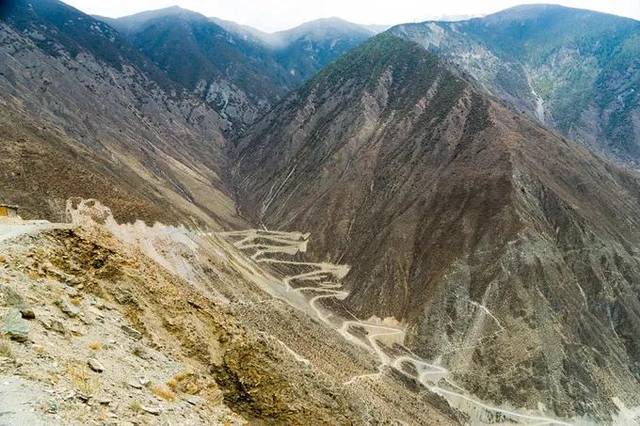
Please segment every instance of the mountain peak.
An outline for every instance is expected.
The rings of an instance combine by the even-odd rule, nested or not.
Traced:
[[[107,18],[105,21],[122,33],[129,33],[137,31],[153,21],[166,18],[177,19],[192,21],[206,21],[207,19],[204,15],[175,5],[165,8],[142,12],[118,18]]]
[[[609,17],[623,20],[634,21],[633,19],[607,13],[587,9],[575,8],[554,4],[539,3],[537,4],[525,4],[516,6],[502,10],[479,19],[489,22],[495,23],[509,21],[525,21],[533,19],[548,18],[553,18],[574,20],[586,17]]]
[[[352,265],[344,286],[352,291],[344,300],[345,311],[358,318],[390,318],[407,325],[407,340],[418,357],[438,360],[456,370],[458,377],[484,399],[534,408],[538,401],[569,417],[586,412],[583,402],[588,401],[590,414],[605,416],[616,408],[607,395],[636,395],[638,380],[628,373],[633,363],[617,367],[617,361],[591,362],[597,346],[634,357],[636,348],[629,349],[607,329],[635,327],[635,318],[608,325],[607,309],[599,310],[598,319],[587,323],[579,312],[597,312],[597,307],[609,303],[604,291],[608,278],[591,272],[601,261],[613,270],[639,267],[637,261],[623,247],[640,243],[637,210],[640,206],[640,180],[540,126],[536,121],[503,105],[449,68],[448,62],[415,44],[383,33],[350,51],[273,109],[240,140],[235,173],[240,210],[271,229],[302,229],[316,236],[315,254]],[[516,352],[521,365],[536,365],[535,369],[509,369],[495,360],[515,357],[512,349],[521,347],[523,335],[535,340],[526,351]],[[569,349],[575,345],[594,345],[594,352],[577,354]],[[635,278],[621,280],[625,292],[636,292]],[[617,302],[632,310],[638,298]],[[543,385],[536,384],[537,371],[546,371]],[[523,390],[518,394],[500,391],[503,386]],[[552,350],[563,360],[558,362],[545,355]],[[495,369],[505,374],[494,375],[482,373]],[[576,365],[588,366],[576,373]],[[462,347],[471,348],[461,356]]]

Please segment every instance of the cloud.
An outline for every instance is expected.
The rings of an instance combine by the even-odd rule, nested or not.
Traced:
[[[323,17],[337,16],[350,21],[365,24],[393,24],[426,20],[445,15],[472,15],[487,14],[519,4],[528,3],[539,3],[541,0],[458,0],[436,1],[414,0],[110,0],[106,1],[88,0],[64,0],[69,4],[87,13],[113,17],[123,16],[143,11],[178,5],[184,8],[196,11],[208,16],[213,16],[252,26],[267,31],[286,29],[307,21]],[[640,0],[562,0],[553,2],[567,6],[596,10],[640,19]]]

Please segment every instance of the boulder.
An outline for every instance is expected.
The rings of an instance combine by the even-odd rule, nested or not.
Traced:
[[[22,317],[21,312],[17,309],[12,309],[6,313],[3,319],[2,328],[0,329],[2,333],[8,335],[12,339],[20,342],[24,342],[28,340],[29,328],[29,324]]]

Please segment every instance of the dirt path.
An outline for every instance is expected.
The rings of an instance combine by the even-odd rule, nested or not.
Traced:
[[[218,234],[242,251],[252,251],[251,259],[258,263],[280,264],[307,268],[310,270],[281,278],[282,291],[278,292],[280,297],[286,301],[291,300],[291,304],[300,307],[300,295],[306,295],[307,313],[318,318],[330,327],[336,329],[345,339],[374,353],[380,362],[378,372],[355,376],[344,382],[345,387],[354,385],[363,380],[378,380],[383,376],[386,368],[392,368],[416,380],[433,392],[445,397],[451,405],[469,414],[473,424],[503,424],[556,425],[568,426],[570,423],[547,417],[514,411],[490,405],[475,398],[452,381],[446,368],[426,361],[402,346],[405,338],[405,330],[398,326],[386,324],[381,321],[364,321],[351,314],[352,319],[337,318],[335,314],[319,305],[319,300],[332,298],[342,302],[350,293],[343,290],[340,282],[349,272],[349,266],[324,263],[314,263],[283,260],[279,258],[267,257],[267,255],[293,255],[306,251],[309,234],[298,232],[290,232],[259,230],[248,230]],[[488,315],[500,325],[500,321],[483,306],[478,304],[476,308],[480,309],[483,315]],[[394,355],[387,349],[395,345],[401,348],[404,354]],[[358,328],[366,331],[364,335],[354,333]]]

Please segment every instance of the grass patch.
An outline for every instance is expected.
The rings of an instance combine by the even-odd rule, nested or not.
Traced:
[[[138,401],[133,401],[129,404],[128,408],[132,411],[136,413],[141,413],[143,410],[143,408],[140,402]]]
[[[90,342],[88,345],[89,349],[90,349],[93,351],[97,351],[101,350],[103,346],[101,342],[95,341],[94,342]]]
[[[10,345],[6,342],[0,342],[0,358],[4,358],[15,359],[15,357],[11,349]]]
[[[190,371],[182,371],[173,376],[172,378],[167,381],[167,385],[173,392],[180,393],[184,393],[192,395],[196,394],[200,391],[201,387],[198,382],[198,378],[197,375]]]
[[[79,366],[77,363],[67,365],[67,375],[70,382],[75,387],[77,391],[86,396],[93,396],[100,387],[100,382],[98,378],[91,374],[87,367]]]
[[[168,386],[160,384],[161,385],[155,385],[151,387],[151,392],[157,397],[166,401],[173,401],[177,398],[175,392],[171,390]]]

